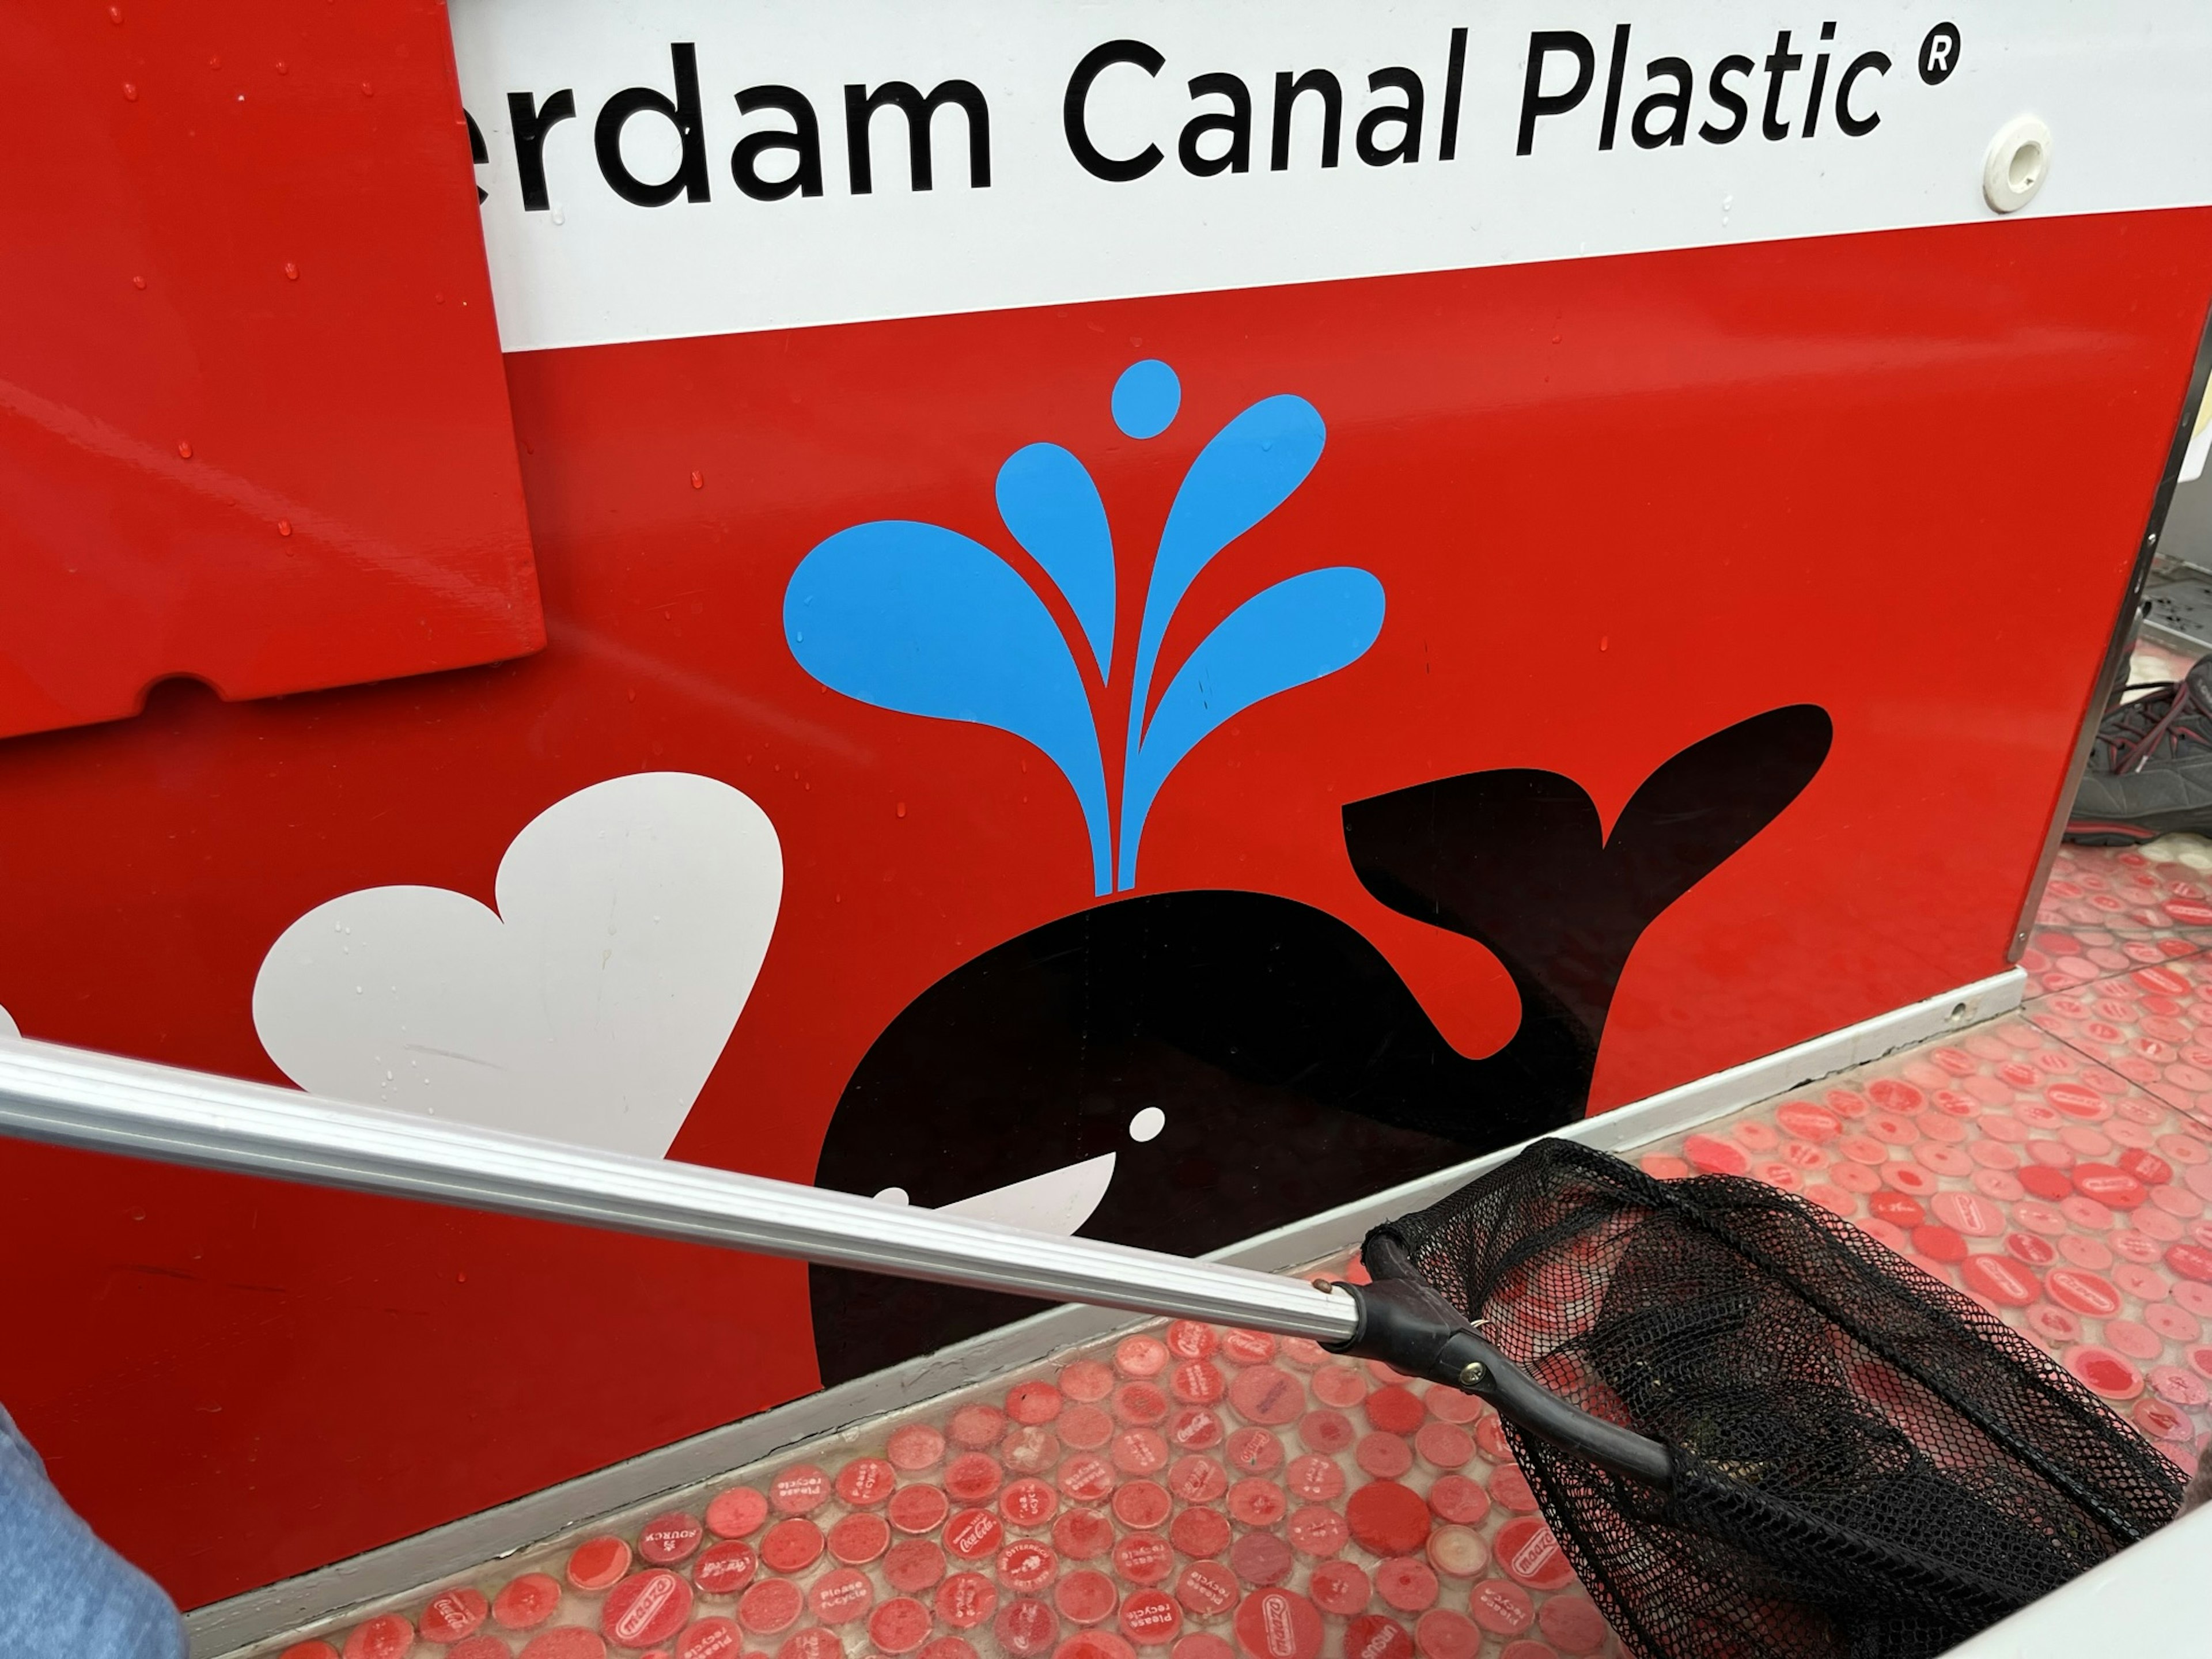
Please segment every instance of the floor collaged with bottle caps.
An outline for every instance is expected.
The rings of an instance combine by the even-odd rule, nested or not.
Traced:
[[[1108,1341],[816,1443],[470,1574],[332,1632],[254,1649],[290,1659],[1546,1659],[1620,1651],[1553,1543],[1488,1411],[1465,1396],[1254,1333],[1176,1322]],[[2181,1465],[2192,1467],[2212,1418],[2212,843],[2176,836],[2144,849],[2065,849],[2024,963],[2030,998],[2020,1013],[1858,1069],[1630,1152],[1656,1176],[1728,1171],[1806,1194],[1977,1298],[2047,1349]]]

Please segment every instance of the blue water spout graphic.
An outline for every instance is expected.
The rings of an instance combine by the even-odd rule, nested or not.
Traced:
[[[1386,610],[1382,583],[1368,570],[1337,566],[1290,577],[1244,600],[1192,651],[1152,705],[1161,645],[1181,602],[1209,561],[1289,500],[1319,462],[1327,436],[1321,414],[1302,397],[1278,394],[1249,405],[1215,434],[1194,460],[1178,489],[1152,563],[1130,673],[1118,836],[1110,823],[1098,717],[1076,649],[1042,599],[1007,561],[973,538],[930,523],[878,520],[830,536],[802,558],[786,590],[783,623],[793,658],[819,683],[861,702],[903,713],[987,725],[1024,738],[1049,758],[1073,790],[1089,836],[1095,891],[1102,896],[1133,886],[1145,823],[1164,782],[1203,738],[1253,704],[1356,662],[1378,637]],[[999,471],[995,495],[1001,523],[1067,605],[1102,696],[1112,684],[1117,627],[1115,550],[1103,500],[1083,462],[1061,445],[1037,441],[1014,452]],[[1181,386],[1169,365],[1150,359],[1126,370],[1114,388],[1113,416],[1129,436],[1148,440],[1168,428],[1181,409]]]

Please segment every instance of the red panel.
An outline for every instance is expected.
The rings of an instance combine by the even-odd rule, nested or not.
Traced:
[[[423,0],[342,5],[246,0],[189,6],[70,4],[9,8],[0,21],[0,76],[16,149],[0,212],[0,736],[129,714],[151,682],[167,675],[195,675],[232,698],[255,697],[496,659],[537,649],[543,630],[444,8]]]
[[[1164,792],[1145,842],[1142,890],[1230,885],[1286,895],[1342,917],[1386,951],[1456,1043],[1479,1053],[1515,1022],[1511,988],[1480,949],[1382,909],[1352,876],[1338,820],[1343,802],[1475,768],[1543,766],[1579,779],[1609,816],[1655,763],[1735,719],[1796,700],[1825,706],[1837,733],[1826,769],[1771,828],[1659,919],[1628,965],[1597,1083],[1610,1104],[1999,970],[2166,453],[2212,283],[2212,214],[2196,211],[1981,227],[532,356],[509,364],[552,642],[525,663],[244,707],[164,693],[140,721],[0,748],[0,998],[30,1034],[267,1078],[248,1003],[262,952],[311,905],[375,883],[437,883],[485,900],[507,840],[552,801],[611,775],[671,767],[728,780],[768,810],[785,848],[785,905],[757,991],[675,1150],[682,1156],[805,1179],[843,1082],[884,1024],[940,975],[992,945],[1093,902],[1074,802],[1012,738],[862,707],[809,680],[783,643],[780,602],[793,566],[824,535],[878,515],[933,520],[1004,545],[991,506],[993,475],[1011,449],[1049,437],[1091,465],[1122,544],[1147,548],[1197,445],[1256,396],[1296,390],[1327,416],[1329,449],[1295,502],[1226,552],[1193,593],[1193,631],[1266,580],[1330,562],[1372,567],[1390,594],[1382,638],[1352,668],[1256,708],[1198,749]],[[82,1156],[11,1147],[0,1266],[30,1341],[0,1346],[0,1390],[94,1522],[193,1603],[394,1538],[758,1408],[811,1382],[803,1275],[786,1266]],[[1119,438],[1105,393],[1138,356],[1176,366],[1185,412],[1149,447]]]

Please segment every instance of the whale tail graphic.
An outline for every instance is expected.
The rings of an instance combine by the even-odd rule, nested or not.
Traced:
[[[1504,960],[1523,998],[1521,1026],[1498,1053],[1473,1060],[1452,1048],[1380,951],[1340,919],[1279,895],[1218,890],[1143,893],[1055,919],[975,957],[920,994],[878,1036],[848,1081],[822,1147],[816,1181],[839,1190],[875,1194],[892,1186],[933,1207],[1114,1160],[1115,1174],[1079,1228],[1086,1236],[1182,1254],[1201,1253],[1573,1121],[1583,1114],[1607,1009],[1630,953],[1651,920],[1779,815],[1818,771],[1831,739],[1826,714],[1810,707],[1773,710],[1701,741],[1664,763],[1638,790],[1608,838],[1581,787],[1548,771],[1488,771],[1418,786],[1345,807],[1346,844],[1362,880],[1394,908],[1478,939]],[[810,1270],[815,1338],[823,1382],[837,1382],[1038,1310],[1024,1298],[817,1267]]]
[[[1801,703],[1759,714],[1690,745],[1658,767],[1632,795],[1608,837],[1589,797],[1574,780],[1547,770],[1510,769],[1460,775],[1349,804],[1342,811],[1346,848],[1358,879],[1377,900],[1407,916],[1474,938],[1499,958],[1522,998],[1523,1020],[1513,1040],[1488,1063],[1508,1063],[1582,1109],[1610,1006],[1631,952],[1656,917],[1773,821],[1810,784],[1830,749],[1833,728],[1824,709]]]

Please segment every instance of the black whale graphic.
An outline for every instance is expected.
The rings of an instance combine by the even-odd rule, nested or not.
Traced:
[[[1236,890],[1180,890],[1121,899],[1046,924],[969,961],[915,998],[871,1047],[842,1093],[817,1163],[817,1185],[868,1194],[897,1186],[917,1205],[938,1206],[1111,1152],[1115,1175],[1081,1234],[1184,1255],[1204,1252],[1575,1120],[1583,1112],[1609,1004],[1636,941],[1658,915],[1782,812],[1812,781],[1828,753],[1832,727],[1820,708],[1799,704],[1760,714],[1696,743],[1663,763],[1635,792],[1607,838],[1583,788],[1554,772],[1517,769],[1469,773],[1350,804],[1342,810],[1347,854],[1362,884],[1392,908],[1478,940],[1498,957],[1520,993],[1523,1016],[1513,1037],[1494,1054],[1471,1060],[1449,1046],[1381,953],[1339,919],[1282,896]],[[1038,1310],[1026,1299],[817,1267],[811,1270],[812,1319],[823,1383],[841,1382]],[[1165,1121],[1149,1140],[1133,1139],[1132,1121],[1152,1107]]]

